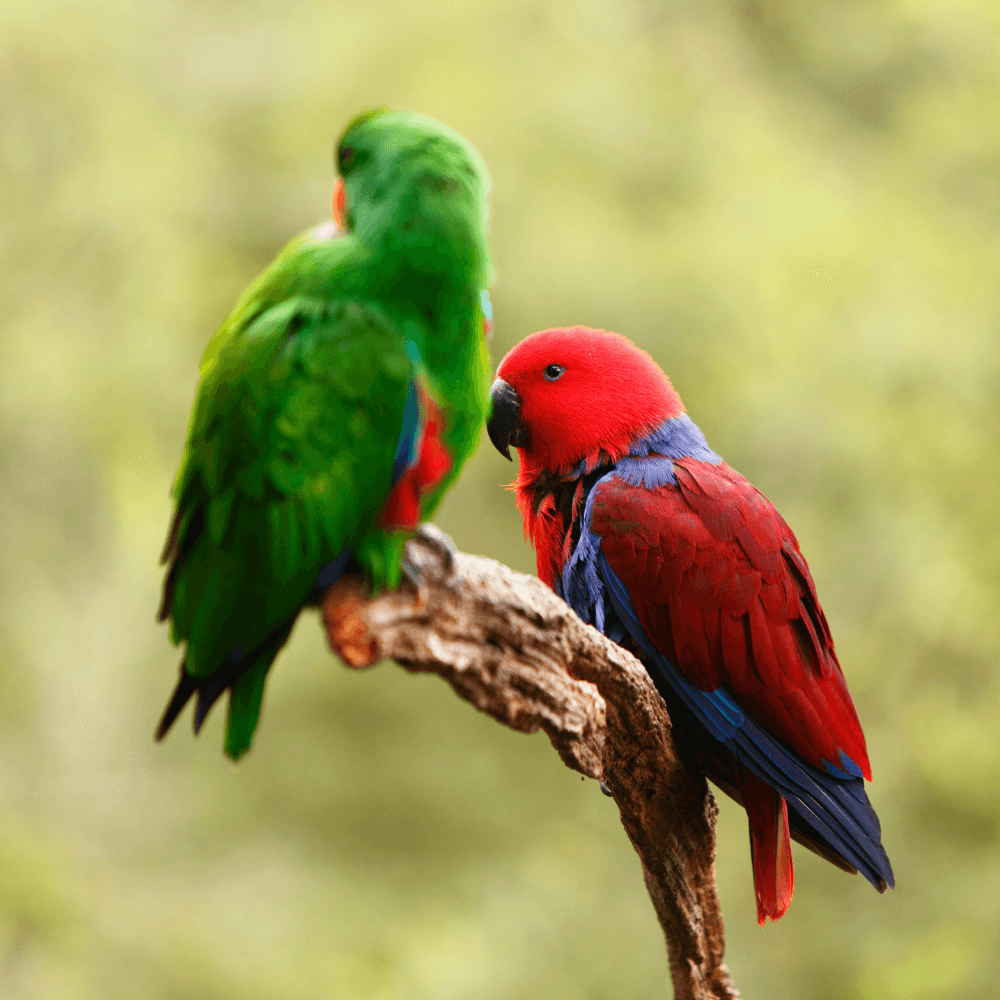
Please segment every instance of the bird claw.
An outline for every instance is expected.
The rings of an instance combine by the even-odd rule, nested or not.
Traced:
[[[432,523],[425,522],[416,527],[414,540],[418,540],[439,556],[443,569],[442,580],[453,577],[456,564],[457,549],[451,538],[444,532]],[[416,591],[419,603],[426,603],[427,591],[424,571],[419,564],[413,561],[405,549],[400,564],[403,575]],[[452,582],[460,582],[460,577]]]
[[[599,783],[600,789],[603,794],[608,797],[613,797],[613,794],[605,782],[602,779]]]
[[[423,588],[422,573],[418,566],[410,560],[405,550],[400,562],[400,568],[403,575],[417,593],[419,598],[422,600],[423,596],[422,592]]]
[[[432,523],[428,522],[421,522],[416,529],[414,536],[422,542],[439,556],[443,562],[445,573],[449,576],[453,571],[457,554],[457,548],[449,535]]]

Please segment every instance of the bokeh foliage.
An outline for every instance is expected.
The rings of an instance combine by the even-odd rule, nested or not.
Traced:
[[[662,941],[614,806],[560,764],[542,736],[517,737],[472,712],[435,679],[410,677],[392,666],[352,675],[326,653],[314,618],[303,619],[273,675],[256,750],[235,770],[221,756],[221,712],[195,743],[183,725],[160,747],[150,737],[178,658],[153,620],[159,582],[156,564],[202,347],[241,289],[289,236],[327,213],[332,140],[351,114],[377,103],[416,108],[444,119],[474,140],[493,170],[495,357],[535,328],[581,322],[620,330],[651,351],[668,371],[712,445],[770,496],[795,528],[812,566],[870,742],[877,805],[900,887],[886,898],[799,850],[796,902],[779,925],[756,928],[744,814],[723,800],[718,869],[734,976],[747,997],[909,999],[993,996],[1000,939],[1000,527],[1000,48],[996,6],[985,2],[476,0],[465,3],[7,0],[0,14],[0,993],[16,998],[503,998],[654,997],[669,991]],[[484,446],[438,518],[462,548],[532,568],[505,482],[511,468]]]

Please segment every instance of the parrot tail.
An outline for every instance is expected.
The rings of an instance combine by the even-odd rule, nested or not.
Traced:
[[[197,693],[193,730],[198,733],[213,705],[226,690],[230,690],[230,702],[225,741],[225,751],[235,762],[250,748],[260,712],[266,675],[278,652],[287,640],[299,614],[300,607],[287,620],[270,631],[261,642],[248,651],[239,643],[220,666],[207,676],[195,677],[187,672],[186,661],[181,664],[180,677],[155,733],[157,743],[164,738],[191,697]],[[345,549],[321,568],[303,605],[318,603],[326,589],[339,579],[351,559],[350,551]]]
[[[249,749],[260,713],[265,678],[272,662],[288,638],[297,616],[297,611],[294,616],[270,632],[261,643],[248,652],[238,645],[212,674],[199,678],[186,673],[186,663],[181,664],[181,675],[155,733],[156,742],[163,739],[191,697],[197,693],[193,730],[198,733],[214,704],[226,690],[230,689],[230,704],[225,741],[226,754],[236,761]]]
[[[748,816],[758,923],[763,926],[769,917],[774,922],[784,915],[791,902],[794,889],[794,876],[787,806],[783,797],[748,769],[737,763],[737,779]]]
[[[182,661],[180,669],[180,678],[155,732],[155,739],[158,743],[165,737],[176,719],[194,693],[199,690],[199,680],[186,672],[186,661]]]
[[[236,762],[251,746],[261,710],[265,680],[268,672],[278,652],[287,640],[294,622],[294,617],[283,630],[276,630],[271,635],[271,642],[255,656],[253,652],[244,660],[243,669],[239,676],[229,684],[230,700],[225,734],[224,747],[226,754]],[[196,721],[202,711],[202,703],[207,701],[203,690],[196,712]],[[206,715],[210,704],[203,709]]]

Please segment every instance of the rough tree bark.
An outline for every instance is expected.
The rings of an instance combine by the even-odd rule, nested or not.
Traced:
[[[714,877],[716,804],[703,778],[687,769],[676,754],[667,708],[642,665],[633,656],[584,623],[542,583],[485,558],[456,554],[450,573],[440,552],[416,539],[408,544],[407,557],[419,574],[420,586],[369,599],[361,578],[343,577],[324,597],[322,612],[330,646],[351,667],[365,667],[390,657],[409,671],[438,673],[463,698],[513,730],[530,733],[542,727],[567,767],[604,782],[620,809],[622,822],[642,864],[643,876],[666,939],[676,1000],[728,1000],[740,997],[724,964],[724,930]]]

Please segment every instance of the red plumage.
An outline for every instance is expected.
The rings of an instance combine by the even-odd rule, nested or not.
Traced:
[[[563,519],[550,502],[537,503],[536,486],[540,476],[569,473],[582,460],[591,468],[627,455],[631,442],[663,421],[684,412],[683,404],[664,373],[652,358],[619,334],[579,326],[546,330],[529,336],[504,358],[497,373],[517,389],[521,399],[521,416],[533,432],[532,447],[520,449],[521,461],[515,490],[527,537],[536,550],[539,577],[551,588],[565,556],[569,536]],[[558,381],[545,380],[544,369],[560,360],[573,362]],[[581,396],[586,392],[586,416],[581,413]],[[629,407],[622,407],[621,399],[628,398]]]
[[[827,622],[817,600],[814,585],[793,533],[771,504],[752,485],[728,467],[679,458],[674,463],[676,484],[651,490],[634,487],[615,477],[595,488],[591,526],[613,570],[628,588],[642,625],[659,650],[701,689],[708,691],[724,686],[760,725],[820,770],[826,760],[839,764],[841,749],[872,779],[863,733],[837,659]],[[786,802],[776,791],[742,765],[732,761],[749,822],[758,922],[782,917],[791,901],[794,881]]]
[[[777,792],[749,770],[733,760],[737,783],[748,818],[758,923],[763,926],[768,917],[776,921],[786,912],[791,902],[794,890],[794,873],[792,860],[787,803]]]
[[[535,550],[538,576],[550,589],[556,589],[556,581],[560,572],[571,537],[556,506],[552,494],[536,499],[534,492],[534,481],[524,476],[524,466],[522,462],[520,475],[513,485],[517,504],[523,518],[525,536]]]
[[[667,482],[605,474],[642,441],[685,411],[663,370],[646,354],[619,335],[578,327],[536,333],[514,348],[501,363],[497,375],[513,392],[519,414],[520,471],[514,485],[527,536],[536,549],[539,578],[562,594],[562,575],[583,530],[599,539],[600,553],[627,591],[642,629],[655,648],[702,692],[723,688],[755,723],[823,774],[827,761],[839,769],[853,763],[871,781],[865,740],[805,558],[790,527],[764,496],[708,449],[697,429],[666,457],[643,446],[629,460],[666,472]],[[787,805],[782,795],[720,746],[730,765],[722,784],[746,806],[750,828],[758,919],[781,917],[790,905],[794,884]],[[838,855],[798,821],[796,836],[839,864]],[[886,857],[883,874],[869,875],[880,889],[893,877]]]
[[[419,502],[421,495],[433,488],[451,468],[451,460],[441,437],[444,427],[442,413],[424,389],[418,385],[418,393],[423,424],[422,432],[415,459],[392,489],[381,514],[381,524],[384,528],[413,530],[417,525],[420,511]]]
[[[600,485],[595,492],[591,525],[612,568],[627,586],[645,630],[665,656],[703,691],[725,686],[758,723],[820,770],[825,760],[839,765],[841,749],[871,778],[863,732],[837,659],[827,621],[817,600],[813,581],[792,531],[766,498],[741,476],[726,465],[680,459],[673,462],[677,483],[652,490],[631,486],[616,477]]]

